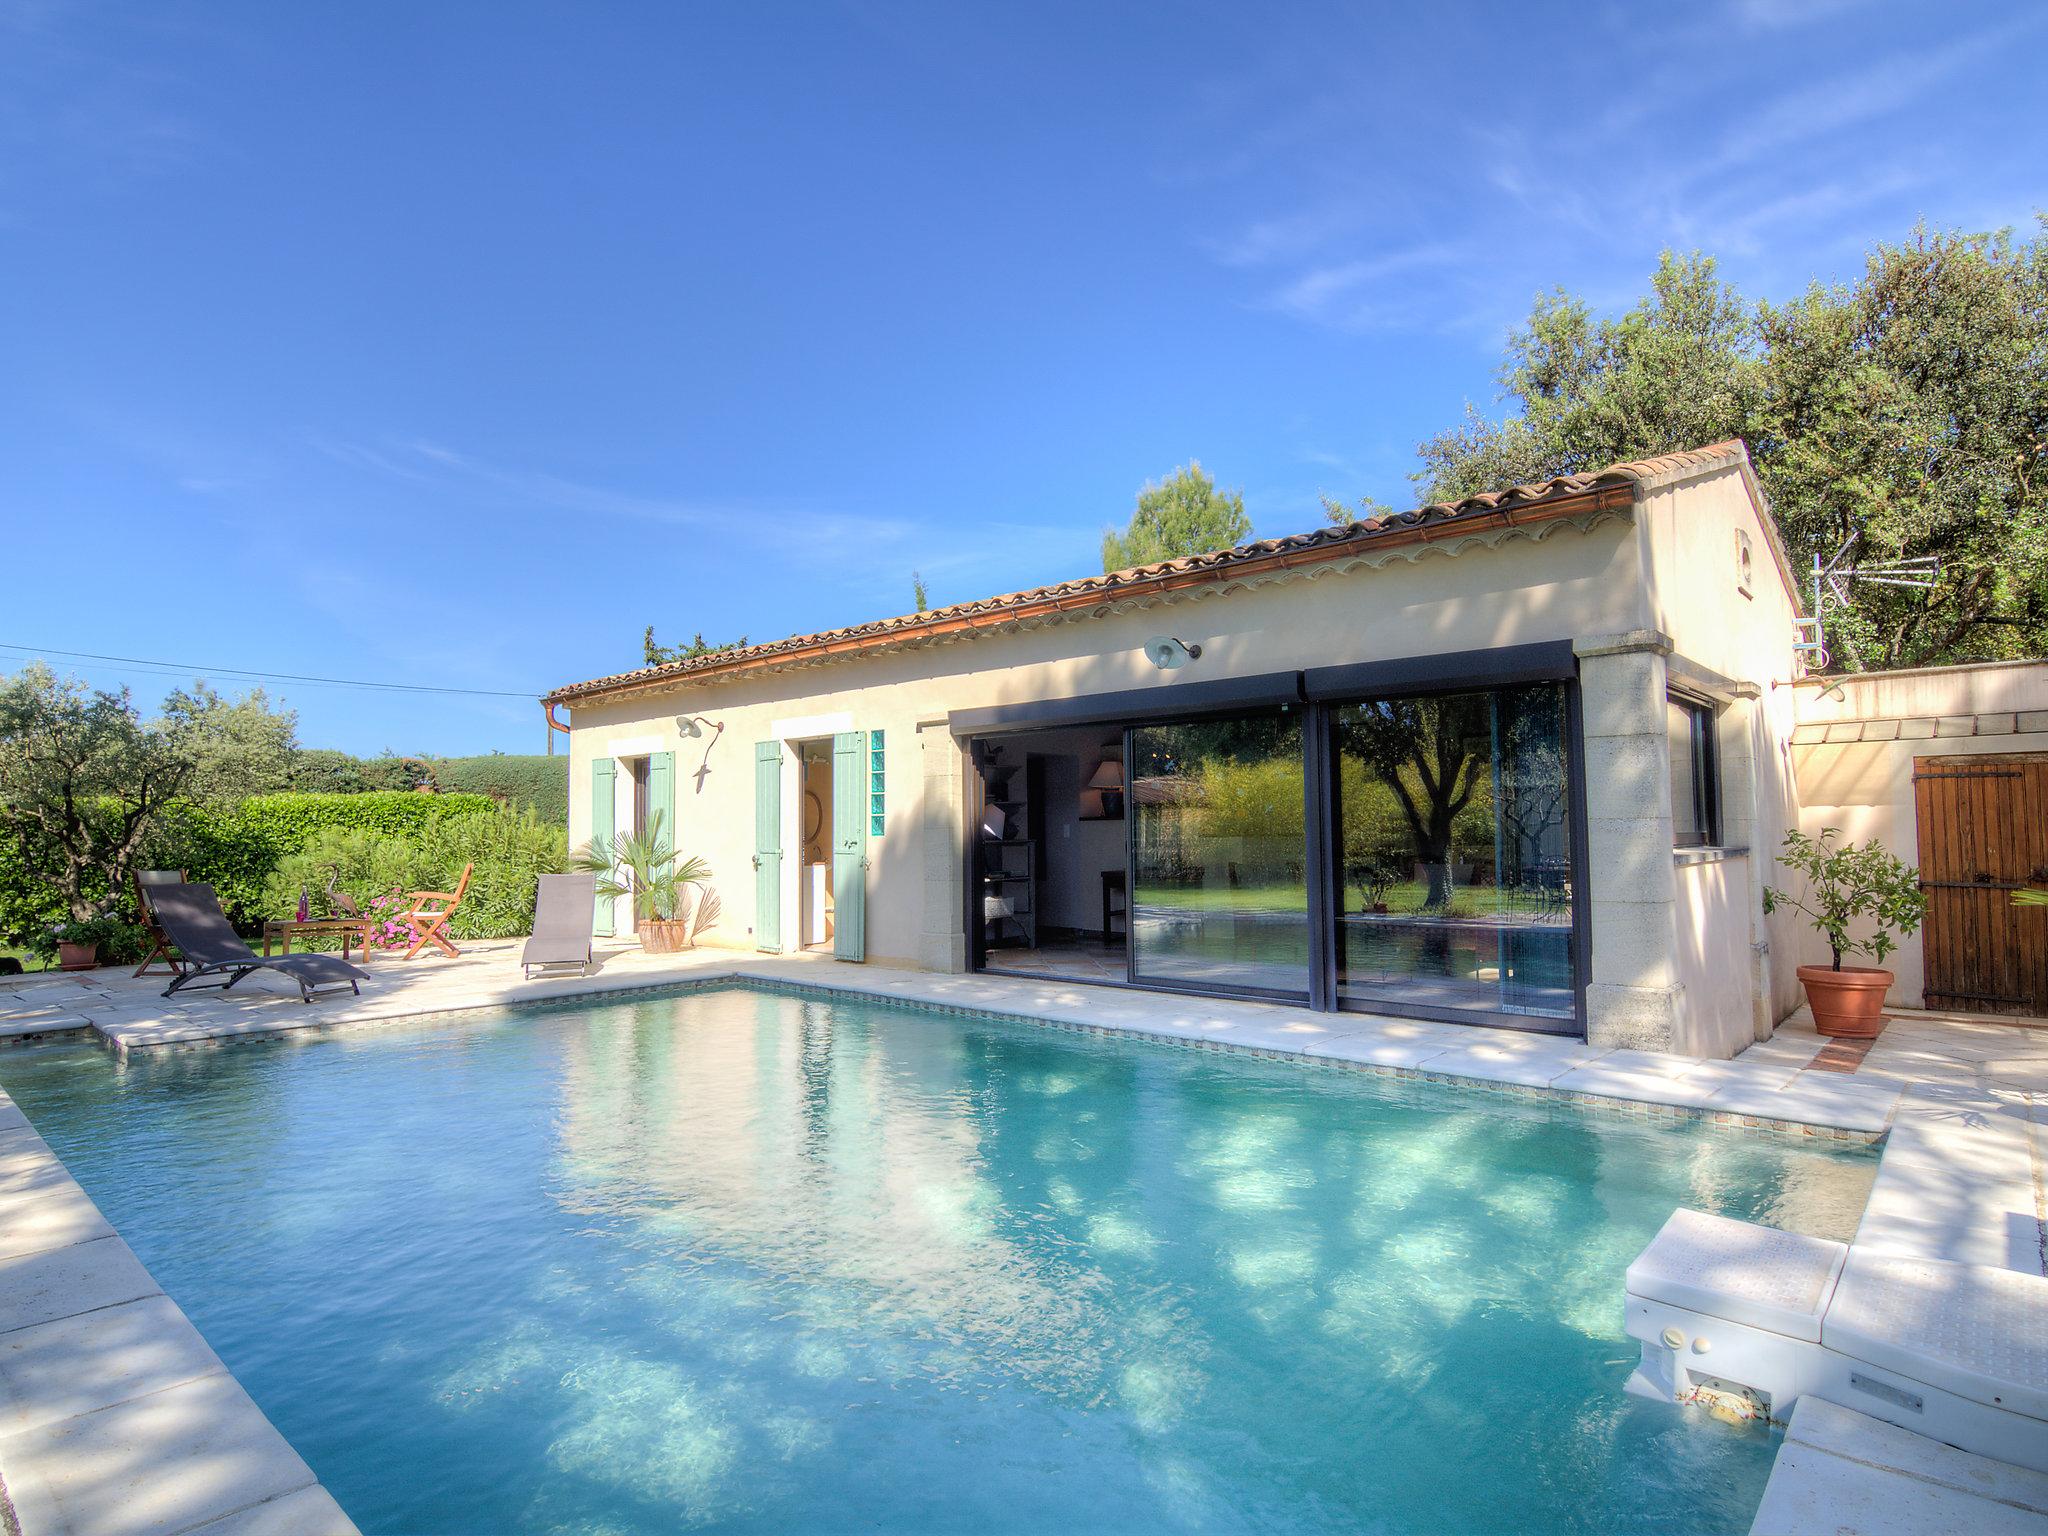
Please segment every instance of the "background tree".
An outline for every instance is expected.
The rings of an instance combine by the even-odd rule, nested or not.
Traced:
[[[187,791],[194,799],[223,803],[291,788],[297,747],[295,711],[272,708],[261,687],[235,700],[224,699],[201,679],[190,690],[174,689],[165,699],[162,716],[153,728],[167,735],[192,762]]]
[[[363,760],[337,749],[299,748],[294,755],[286,786],[289,791],[315,793],[365,793],[374,787],[365,772]]]
[[[1858,586],[1852,608],[1827,614],[1827,639],[1838,658],[1856,670],[2038,655],[2048,648],[2048,222],[2031,243],[2015,246],[2009,236],[1930,233],[1923,228],[1902,244],[1878,246],[1854,287],[1815,287],[1785,307],[1761,306],[1757,316],[1767,364],[1763,418],[1751,441],[1767,491],[1794,556],[1831,555],[1853,534],[1858,562],[1934,555],[1942,566],[1933,590]]]
[[[125,692],[90,691],[76,680],[58,680],[48,668],[36,662],[0,686],[0,830],[16,846],[23,866],[39,872],[58,890],[71,917],[81,922],[94,917],[97,899],[124,886],[135,852],[167,803],[185,791],[194,763],[168,732],[144,727]]]
[[[1445,910],[1452,899],[1453,840],[1457,821],[1481,788],[1491,762],[1484,700],[1476,694],[1384,700],[1342,712],[1337,728],[1340,756],[1360,759],[1391,796],[1407,828],[1416,861],[1424,865],[1427,882],[1424,910]]]
[[[1388,504],[1370,496],[1360,497],[1355,505],[1347,504],[1327,494],[1318,494],[1325,519],[1334,526],[1347,528],[1360,522],[1391,515],[1395,509]]]
[[[1140,491],[1132,519],[1122,534],[1106,528],[1101,545],[1104,573],[1226,548],[1244,541],[1251,529],[1240,491],[1219,491],[1197,461],[1158,484],[1149,483]]]
[[[646,665],[653,666],[667,665],[723,651],[744,647],[748,642],[745,636],[732,641],[721,643],[708,643],[702,632],[697,632],[686,646],[663,646],[656,641],[653,625],[648,625],[643,634],[643,653]]]
[[[1468,406],[1465,423],[1424,441],[1418,448],[1423,467],[1414,477],[1428,501],[1447,501],[1559,475],[1598,470],[1616,462],[1748,435],[1757,419],[1760,386],[1754,318],[1735,288],[1721,281],[1712,258],[1663,254],[1649,293],[1618,319],[1596,319],[1585,302],[1560,290],[1537,300],[1526,326],[1511,333],[1498,377],[1503,396],[1519,406],[1518,413],[1490,421]]]
[[[921,613],[929,611],[928,591],[926,583],[920,572],[913,570],[912,581],[914,604],[914,612]]]
[[[1537,300],[1527,325],[1511,334],[1498,381],[1511,411],[1494,420],[1468,407],[1465,422],[1420,444],[1423,499],[1444,500],[1735,437],[1745,440],[1796,567],[1833,555],[1854,533],[1863,563],[1912,556],[1938,556],[1943,574],[1933,591],[1859,586],[1852,610],[1830,610],[1828,632],[1838,666],[1890,668],[2039,654],[2048,647],[2048,223],[2037,222],[2033,238],[1919,231],[1902,244],[1877,246],[1854,286],[1815,287],[1786,306],[1749,306],[1704,256],[1663,256],[1647,296],[1617,319],[1597,319],[1583,301],[1561,292]]]

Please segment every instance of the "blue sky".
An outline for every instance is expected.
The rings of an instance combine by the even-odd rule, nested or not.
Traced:
[[[1717,6],[748,5],[0,3],[0,517],[7,558],[0,644],[525,694],[637,664],[640,631],[765,639],[906,610],[916,567],[940,604],[1097,570],[1101,528],[1126,517],[1139,485],[1193,458],[1243,493],[1261,536],[1315,526],[1319,491],[1408,503],[1414,442],[1492,396],[1502,334],[1553,284],[1623,307],[1666,246],[1711,250],[1752,295],[1853,276],[1866,245],[1914,225],[2021,226],[2048,200],[2048,124],[2038,84],[2048,13],[2029,7],[1747,0]],[[539,709],[520,697],[399,696],[287,685],[305,743],[364,751],[541,751]],[[71,664],[154,705],[171,679],[103,663]]]

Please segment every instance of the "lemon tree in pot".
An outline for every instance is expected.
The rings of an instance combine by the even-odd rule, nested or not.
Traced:
[[[709,865],[699,857],[684,858],[668,844],[662,812],[651,813],[644,833],[623,833],[610,840],[598,836],[571,861],[576,869],[598,874],[594,892],[600,899],[631,898],[636,921],[635,927],[643,949],[652,953],[666,953],[690,947],[690,910],[698,887],[711,875]]]
[[[1877,844],[1837,844],[1838,829],[1828,828],[1816,839],[1795,831],[1787,834],[1778,861],[1806,877],[1808,890],[1803,900],[1768,886],[1762,894],[1766,914],[1785,907],[1803,913],[1830,945],[1832,965],[1800,965],[1798,969],[1819,1033],[1846,1038],[1874,1038],[1883,1026],[1882,1004],[1894,977],[1882,964],[1897,947],[1897,939],[1917,931],[1926,905],[1915,870]],[[1864,955],[1876,962],[1874,966],[1844,966],[1844,955]]]

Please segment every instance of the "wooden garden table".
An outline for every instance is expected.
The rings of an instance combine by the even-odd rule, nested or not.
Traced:
[[[289,955],[292,936],[322,933],[339,933],[342,940],[342,959],[349,960],[351,935],[360,941],[363,961],[367,963],[372,953],[372,934],[378,924],[376,919],[334,917],[301,921],[296,919],[266,920],[263,926],[263,954],[269,958],[273,937],[281,942],[281,953]]]

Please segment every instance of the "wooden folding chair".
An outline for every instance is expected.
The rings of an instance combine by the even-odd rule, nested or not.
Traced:
[[[473,864],[466,864],[454,892],[421,891],[412,893],[405,901],[406,910],[392,915],[394,920],[409,923],[417,932],[418,936],[403,958],[411,959],[430,941],[449,957],[459,957],[459,952],[442,932],[448,920],[459,909],[473,870]]]
[[[146,887],[154,885],[183,884],[187,880],[186,871],[153,871],[131,870],[131,880],[134,888],[141,923],[151,944],[150,950],[133,975],[140,977],[159,959],[163,960],[174,975],[182,974],[183,967],[171,941],[159,924],[150,903]]]

